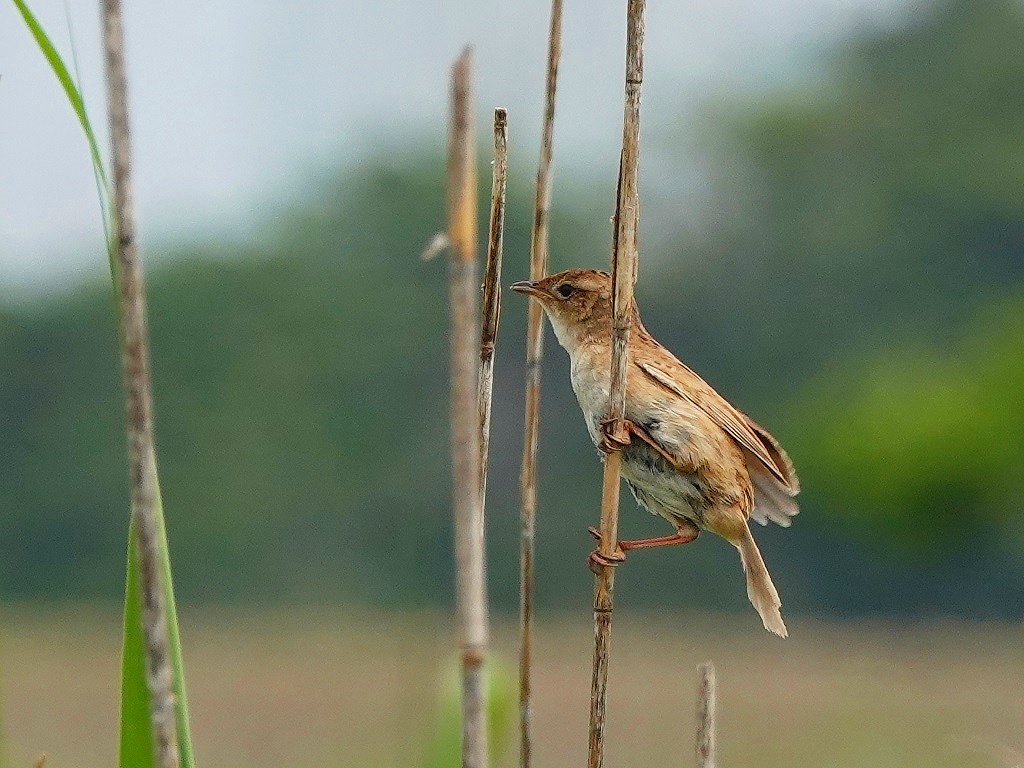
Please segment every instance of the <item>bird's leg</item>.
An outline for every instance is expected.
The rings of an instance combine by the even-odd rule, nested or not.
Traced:
[[[630,549],[649,548],[689,543],[696,539],[699,534],[699,528],[690,521],[681,521],[676,523],[678,532],[674,535],[617,542],[615,550],[612,555],[605,555],[595,549],[588,558],[590,569],[596,573],[600,567],[613,567],[624,561],[626,557],[625,552]],[[619,421],[619,431],[612,430],[616,420],[608,419],[601,422],[599,449],[605,453],[622,450],[631,443],[631,435],[640,438],[661,456],[671,466],[679,468],[678,460],[667,453],[645,429],[626,419]],[[596,540],[601,541],[600,531],[592,527],[587,530]]]
[[[690,543],[698,537],[700,531],[698,527],[689,520],[676,522],[677,532],[672,535],[634,540],[618,541],[616,549],[616,556],[620,551],[622,556],[615,564],[625,559],[625,552],[632,549],[650,548]],[[591,527],[587,531],[600,542],[600,533],[595,527]],[[595,555],[601,556],[599,551],[591,554],[591,560],[595,560]],[[605,564],[599,557],[598,562]]]
[[[649,548],[690,543],[698,537],[700,530],[695,524],[689,521],[677,522],[677,532],[673,535],[625,541],[620,541],[618,544],[624,552],[633,549]]]

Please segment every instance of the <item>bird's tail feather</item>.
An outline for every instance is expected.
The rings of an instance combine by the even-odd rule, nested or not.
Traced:
[[[765,629],[785,638],[788,634],[780,612],[781,602],[779,596],[748,526],[744,525],[743,533],[735,544],[740,554],[743,568],[746,578],[748,598],[760,615]]]

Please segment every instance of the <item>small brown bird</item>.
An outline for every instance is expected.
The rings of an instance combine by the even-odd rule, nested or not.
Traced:
[[[594,444],[604,452],[622,448],[622,474],[638,503],[654,514],[662,516],[676,528],[675,535],[621,542],[614,561],[622,561],[627,550],[692,542],[704,528],[722,536],[739,550],[749,597],[767,630],[786,638],[787,631],[780,612],[781,601],[748,526],[748,519],[788,527],[799,508],[794,499],[800,489],[792,462],[774,437],[731,404],[649,335],[634,307],[625,406],[625,436],[610,435],[606,423],[610,385],[612,289],[611,275],[601,271],[573,269],[533,282],[517,282],[512,288],[539,301],[551,323],[557,339],[570,355],[572,385]],[[605,563],[598,551],[590,557]]]

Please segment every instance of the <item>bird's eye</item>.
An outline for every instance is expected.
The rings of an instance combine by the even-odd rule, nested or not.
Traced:
[[[574,287],[569,283],[563,283],[558,286],[556,290],[559,295],[564,298],[571,296],[574,291]]]

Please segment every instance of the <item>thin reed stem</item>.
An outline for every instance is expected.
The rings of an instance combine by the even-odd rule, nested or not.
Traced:
[[[520,701],[520,768],[530,768],[532,760],[532,678],[532,644],[534,577],[535,525],[537,506],[537,463],[540,419],[541,369],[543,342],[542,307],[536,302],[529,302],[528,315],[524,440],[520,481],[521,500],[520,595],[520,648],[519,671]],[[549,258],[549,219],[552,195],[553,131],[558,69],[561,52],[562,0],[552,0],[547,59],[545,101],[541,149],[536,180],[531,240],[530,280],[539,280],[547,274]]]
[[[700,665],[698,669],[700,677],[698,687],[697,710],[696,754],[696,768],[716,768],[716,675],[715,668],[712,662],[708,661]]]
[[[456,596],[462,668],[462,764],[464,768],[487,768],[486,710],[483,669],[488,638],[488,626],[485,583],[483,511],[479,492],[480,472],[480,437],[476,397],[479,385],[478,358],[476,226],[476,163],[474,135],[472,129],[472,49],[466,48],[452,67],[448,169],[448,235],[451,246],[450,274],[451,372],[451,424],[453,467],[453,497],[456,561]]]
[[[612,348],[608,427],[613,436],[625,439],[622,423],[624,414],[628,344],[631,330],[634,286],[637,274],[639,209],[638,181],[640,92],[643,75],[644,0],[627,0],[627,29],[625,95],[623,133],[614,221],[615,229],[611,261],[613,280],[613,299]],[[609,663],[614,587],[614,566],[597,565],[594,606],[595,641],[592,680],[588,761],[589,768],[601,768],[604,759],[608,668]],[[603,477],[599,551],[607,563],[616,555],[621,457],[619,450],[606,455]]]
[[[149,689],[157,765],[163,768],[179,768],[179,755],[175,716],[172,668],[161,558],[161,525],[158,515],[158,490],[153,432],[153,415],[144,278],[135,237],[134,205],[131,172],[131,153],[121,0],[103,0],[105,54],[113,167],[114,215],[122,370],[126,396],[126,420],[132,517],[137,538],[144,637],[146,649],[146,676]]]
[[[478,399],[480,453],[480,469],[479,492],[482,515],[486,507],[486,496],[494,364],[501,300],[501,277],[507,181],[507,150],[508,142],[507,111],[503,108],[496,108],[494,115],[494,148],[488,246],[484,276]]]
[[[485,514],[495,353],[501,302],[501,276],[506,199],[507,153],[507,111],[499,107],[494,114],[494,149],[488,246],[484,278],[477,405],[480,453],[478,494],[479,500],[479,521],[481,542],[485,541]],[[482,717],[486,720],[486,696],[477,711],[482,710]],[[482,655],[487,648],[481,647],[477,651]],[[486,611],[486,603],[480,609]],[[482,749],[486,753],[486,741]],[[485,580],[485,571],[481,578]]]

